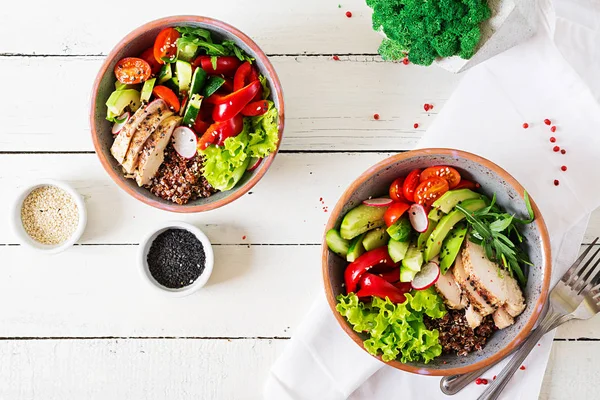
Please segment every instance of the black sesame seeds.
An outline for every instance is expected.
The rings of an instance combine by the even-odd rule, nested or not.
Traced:
[[[193,233],[183,229],[168,229],[157,236],[153,242],[148,253],[147,258],[150,273],[158,283],[168,288],[175,289],[190,285],[201,275],[205,268],[205,253],[202,244]]]

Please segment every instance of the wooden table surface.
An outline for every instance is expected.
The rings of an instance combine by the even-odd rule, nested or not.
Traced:
[[[265,376],[320,290],[320,242],[327,217],[319,198],[332,208],[345,187],[366,168],[396,152],[412,149],[450,96],[461,78],[435,67],[425,68],[383,62],[375,53],[381,37],[371,30],[370,11],[362,0],[337,2],[320,0],[288,1],[281,0],[147,1],[141,7],[113,0],[90,3],[16,1],[0,8],[0,68],[3,78],[0,102],[0,207],[3,212],[0,232],[0,399],[260,399]],[[94,154],[88,127],[89,99],[92,82],[105,55],[128,32],[151,19],[178,14],[206,15],[227,21],[253,37],[271,59],[282,81],[287,110],[286,127],[281,151],[269,172],[252,192],[222,209],[195,215],[176,215],[150,208],[128,196],[111,181]],[[199,225],[214,243],[216,267],[207,287],[197,294],[180,300],[162,297],[145,287],[137,272],[138,242],[158,221],[181,219]],[[89,215],[88,227],[78,245],[58,256],[43,256],[20,246],[6,223],[16,189],[39,177],[61,179],[72,183],[85,198]],[[596,398],[595,378],[600,371],[600,318],[572,324],[559,328],[541,395],[541,399]],[[600,233],[600,213],[593,217],[585,240]],[[429,113],[422,109],[425,101],[436,106]]]

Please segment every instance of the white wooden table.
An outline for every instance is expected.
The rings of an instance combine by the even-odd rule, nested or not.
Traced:
[[[115,0],[88,3],[12,1],[0,8],[0,68],[3,76],[0,105],[0,250],[0,399],[259,399],[267,372],[282,350],[321,287],[320,241],[327,218],[319,199],[332,207],[345,187],[366,168],[396,152],[413,148],[461,78],[439,69],[385,63],[375,54],[380,38],[371,28],[370,13],[363,0],[327,1],[238,0],[200,1],[147,1],[140,7]],[[266,177],[246,196],[222,209],[198,215],[175,215],[144,206],[120,190],[102,169],[94,153],[87,124],[90,88],[104,55],[128,32],[147,21],[172,14],[198,14],[225,20],[251,35],[270,57],[283,83],[287,112],[286,128],[281,152]],[[183,219],[202,227],[215,245],[216,266],[208,286],[198,294],[181,300],[162,297],[144,287],[136,269],[137,244],[158,220]],[[44,177],[69,180],[85,198],[89,214],[88,227],[78,246],[58,256],[44,257],[19,246],[6,223],[14,191],[28,181]],[[595,377],[600,371],[600,318],[583,323],[573,323],[559,330],[541,395],[542,399],[596,398]],[[586,240],[600,232],[600,213],[592,219]],[[423,110],[424,102],[435,104],[431,113]]]

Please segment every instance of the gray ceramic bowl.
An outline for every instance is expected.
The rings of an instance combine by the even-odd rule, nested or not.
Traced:
[[[210,30],[215,38],[232,40],[248,54],[255,58],[255,63],[261,74],[267,78],[272,93],[271,97],[279,112],[279,144],[281,143],[284,125],[284,105],[281,85],[273,66],[258,45],[242,32],[223,22],[206,17],[194,16],[174,16],[152,21],[138,28],[126,36],[110,53],[103,64],[95,80],[92,93],[90,119],[91,133],[96,152],[104,168],[115,182],[128,193],[137,199],[156,208],[176,212],[198,212],[211,210],[232,202],[246,193],[259,181],[269,168],[277,152],[273,153],[262,161],[258,168],[251,172],[246,172],[240,182],[230,191],[217,193],[210,197],[196,200],[185,205],[178,205],[155,196],[146,189],[138,187],[135,181],[124,177],[121,168],[110,153],[113,137],[111,131],[111,123],[106,120],[106,101],[114,89],[115,77],[113,71],[115,64],[124,57],[137,56],[146,49],[152,46],[158,33],[164,28],[179,26],[196,26]]]
[[[389,186],[394,179],[405,175],[413,169],[439,165],[447,165],[457,168],[463,177],[480,183],[482,192],[491,197],[495,193],[497,197],[497,202],[509,212],[519,215],[527,215],[524,199],[524,188],[509,174],[494,163],[473,154],[451,149],[423,149],[399,154],[389,158],[372,167],[351,184],[341,197],[331,215],[325,231],[340,225],[343,216],[351,209],[370,196],[376,197],[387,194]],[[525,311],[516,319],[515,324],[501,331],[495,332],[481,352],[474,352],[465,357],[446,355],[437,358],[428,364],[418,363],[402,363],[398,361],[387,362],[390,366],[413,373],[428,375],[451,375],[471,372],[491,364],[505,357],[527,337],[540,315],[547,298],[551,272],[550,241],[544,221],[532,198],[532,204],[536,218],[535,222],[526,226],[522,233],[526,239],[526,250],[535,267],[530,268],[527,286],[524,293],[527,305]],[[366,336],[355,332],[345,319],[335,309],[337,295],[345,292],[343,288],[343,273],[347,265],[345,261],[328,250],[324,240],[322,257],[324,284],[328,301],[334,315],[345,332],[361,347]]]

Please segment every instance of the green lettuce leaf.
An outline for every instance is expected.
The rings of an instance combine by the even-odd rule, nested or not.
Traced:
[[[268,111],[264,114],[260,116],[246,118],[244,129],[247,130],[250,138],[248,152],[251,157],[263,158],[276,151],[279,139],[278,124],[278,112],[272,101],[268,101],[269,105]]]
[[[210,146],[206,149],[199,152],[204,156],[204,168],[203,175],[214,188],[221,191],[226,191],[232,189],[242,177],[248,166],[250,159],[247,154],[247,150],[249,138],[247,133],[244,131],[237,136],[226,139],[223,147]]]
[[[337,311],[349,321],[355,331],[368,333],[369,338],[363,342],[365,349],[374,355],[381,354],[383,361],[390,361],[400,357],[400,362],[429,362],[441,354],[442,348],[439,342],[439,331],[427,329],[423,321],[423,315],[427,315],[432,318],[440,318],[444,316],[446,311],[441,299],[434,290],[431,288],[423,291],[415,291],[406,295],[407,299],[403,304],[395,304],[387,299],[373,298],[371,304],[363,304],[354,293],[338,296]]]

